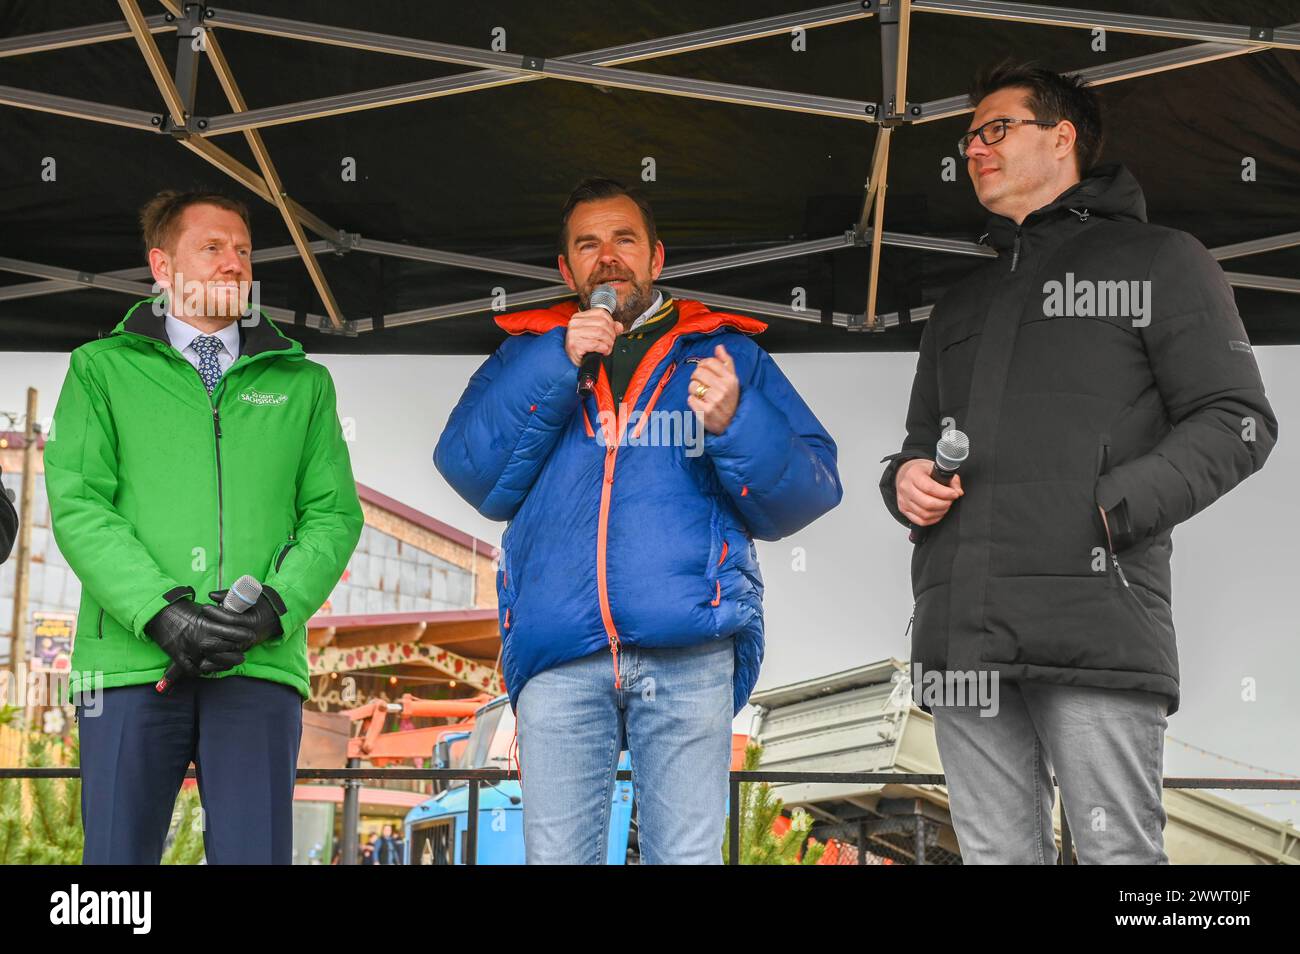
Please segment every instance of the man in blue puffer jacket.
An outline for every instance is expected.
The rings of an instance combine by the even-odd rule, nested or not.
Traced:
[[[497,581],[504,679],[517,720],[528,863],[597,863],[606,860],[611,799],[620,750],[630,750],[635,776],[640,854],[646,863],[720,863],[733,717],[744,706],[758,676],[763,650],[762,582],[753,539],[776,540],[794,533],[834,507],[842,497],[834,442],[764,350],[749,339],[767,325],[655,291],[665,256],[647,200],[613,180],[593,177],[578,184],[562,212],[559,270],[579,300],[502,316],[496,322],[511,335],[471,378],[434,451],[435,465],[457,492],[487,518],[507,521]],[[595,393],[581,399],[575,386],[582,357],[593,350],[603,356]],[[609,281],[619,293],[615,314],[587,307],[593,289]]]

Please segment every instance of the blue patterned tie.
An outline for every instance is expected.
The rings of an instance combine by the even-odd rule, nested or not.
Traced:
[[[217,356],[224,348],[222,341],[216,336],[199,335],[193,339],[191,345],[199,356],[198,371],[210,396],[222,374]]]

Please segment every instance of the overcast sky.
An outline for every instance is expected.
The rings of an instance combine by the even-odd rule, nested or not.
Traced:
[[[1259,776],[1258,772],[1195,752],[1176,740],[1277,772],[1300,775],[1300,690],[1300,626],[1295,601],[1300,565],[1294,542],[1300,519],[1295,489],[1300,473],[1300,442],[1289,438],[1300,417],[1300,347],[1259,347],[1256,354],[1272,405],[1280,420],[1280,440],[1264,470],[1174,532],[1173,601],[1181,665],[1182,705],[1170,721],[1165,768],[1166,775]],[[838,509],[787,541],[758,544],[766,588],[767,652],[758,688],[769,688],[909,653],[906,629],[912,603],[906,533],[885,511],[877,488],[881,457],[899,447],[916,354],[776,355],[777,361],[838,443],[845,498]],[[482,356],[318,356],[335,376],[341,417],[355,419],[352,463],[357,480],[492,543],[498,543],[504,525],[485,520],[460,499],[435,470],[430,456],[447,416]],[[66,354],[0,353],[0,411],[22,411],[27,385],[40,389],[40,417],[51,416],[67,365]],[[1300,794],[1256,791],[1227,795],[1272,817],[1300,821]],[[792,570],[791,551],[805,548],[806,570]],[[1243,680],[1254,679],[1256,700],[1243,702]],[[750,722],[743,712],[736,729],[746,732]]]

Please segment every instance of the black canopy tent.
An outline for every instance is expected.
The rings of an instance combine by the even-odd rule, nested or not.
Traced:
[[[597,170],[640,183],[650,193],[669,256],[661,287],[771,322],[760,340],[771,351],[911,350],[942,291],[991,251],[975,243],[985,223],[954,145],[970,120],[965,91],[976,67],[1008,55],[1087,75],[1100,89],[1108,129],[1103,161],[1124,161],[1145,187],[1150,220],[1192,232],[1222,261],[1255,344],[1300,343],[1300,40],[1300,4],[1289,2],[1148,1],[1136,15],[1107,0],[1070,8],[995,0],[861,0],[804,10],[792,1],[593,5],[280,2],[257,4],[258,13],[165,0],[0,4],[0,209],[0,348],[65,351],[112,328],[132,301],[152,293],[134,212],[158,188],[216,187],[250,202],[262,307],[316,353],[483,353],[502,339],[491,314],[570,297],[554,267],[558,211],[575,180]]]

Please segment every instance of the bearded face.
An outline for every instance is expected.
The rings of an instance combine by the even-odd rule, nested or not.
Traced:
[[[635,201],[624,194],[609,198],[580,202],[571,212],[568,223],[568,249],[558,260],[560,271],[570,288],[577,292],[582,309],[589,309],[592,292],[601,284],[611,283],[617,293],[618,304],[612,317],[627,329],[652,303],[654,282],[662,270],[664,255],[662,243],[657,241],[651,244],[645,219]]]

